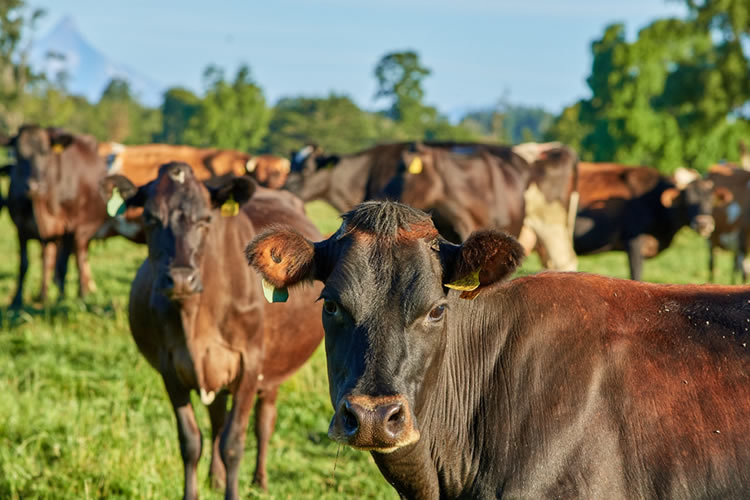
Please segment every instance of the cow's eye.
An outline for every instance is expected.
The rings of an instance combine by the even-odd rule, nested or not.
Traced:
[[[338,306],[336,302],[331,300],[326,299],[324,302],[323,306],[323,310],[324,310],[326,314],[333,315],[337,313],[338,311]]]
[[[434,322],[440,321],[443,318],[446,306],[444,304],[434,307],[430,312],[428,316],[429,321]]]
[[[144,211],[142,215],[142,217],[143,221],[146,226],[153,226],[159,224],[160,224],[160,220],[150,212]]]

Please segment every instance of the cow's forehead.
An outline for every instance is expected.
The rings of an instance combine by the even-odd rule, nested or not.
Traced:
[[[196,179],[191,168],[185,164],[169,164],[161,167],[159,174],[149,196],[151,204],[157,207],[162,207],[169,211],[178,210],[193,212],[198,215],[208,208],[208,202],[206,193],[200,182]]]

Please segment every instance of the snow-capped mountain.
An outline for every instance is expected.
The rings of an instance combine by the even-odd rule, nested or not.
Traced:
[[[35,70],[44,73],[53,81],[63,70],[66,75],[66,87],[70,93],[84,96],[92,102],[98,101],[103,91],[112,78],[120,78],[128,81],[133,92],[142,104],[149,106],[157,106],[161,104],[163,88],[161,84],[133,70],[125,65],[113,62],[82,37],[71,17],[65,17],[48,33],[33,43],[29,57],[30,66]]]

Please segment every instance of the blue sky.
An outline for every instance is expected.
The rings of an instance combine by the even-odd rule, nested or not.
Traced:
[[[447,113],[495,104],[504,93],[512,103],[543,106],[554,112],[588,94],[585,80],[591,65],[590,44],[612,22],[625,22],[630,37],[656,17],[685,15],[683,2],[672,0],[457,0],[381,0],[366,2],[351,0],[215,0],[210,2],[191,0],[28,0],[47,11],[47,17],[38,25],[37,36],[42,35],[65,15],[72,16],[85,38],[111,59],[125,64],[168,86],[181,85],[201,92],[201,73],[208,63],[217,64],[233,72],[239,63],[247,62],[271,103],[286,95],[324,95],[331,91],[348,94],[363,107],[376,109],[373,67],[386,51],[416,49],[424,62],[434,72],[425,83],[427,101]]]

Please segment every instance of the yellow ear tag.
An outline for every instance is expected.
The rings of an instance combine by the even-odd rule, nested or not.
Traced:
[[[232,195],[230,196],[221,207],[221,215],[224,217],[232,217],[237,215],[239,211],[239,205],[234,199]]]
[[[411,174],[417,174],[421,173],[423,168],[423,164],[421,159],[418,155],[410,163],[408,168],[408,172]]]
[[[265,299],[270,303],[279,302],[286,302],[288,298],[288,292],[287,288],[277,288],[273,285],[263,278],[262,283],[263,291]]]
[[[63,152],[65,148],[64,147],[62,144],[55,144],[52,146],[52,150],[53,152],[58,154]]]
[[[449,288],[461,291],[472,291],[478,288],[480,284],[479,275],[481,268],[478,268],[477,270],[458,279],[450,283],[443,285]]]
[[[108,201],[106,207],[107,212],[110,217],[115,217],[122,214],[126,211],[127,207],[117,187],[113,187],[112,194]]]

